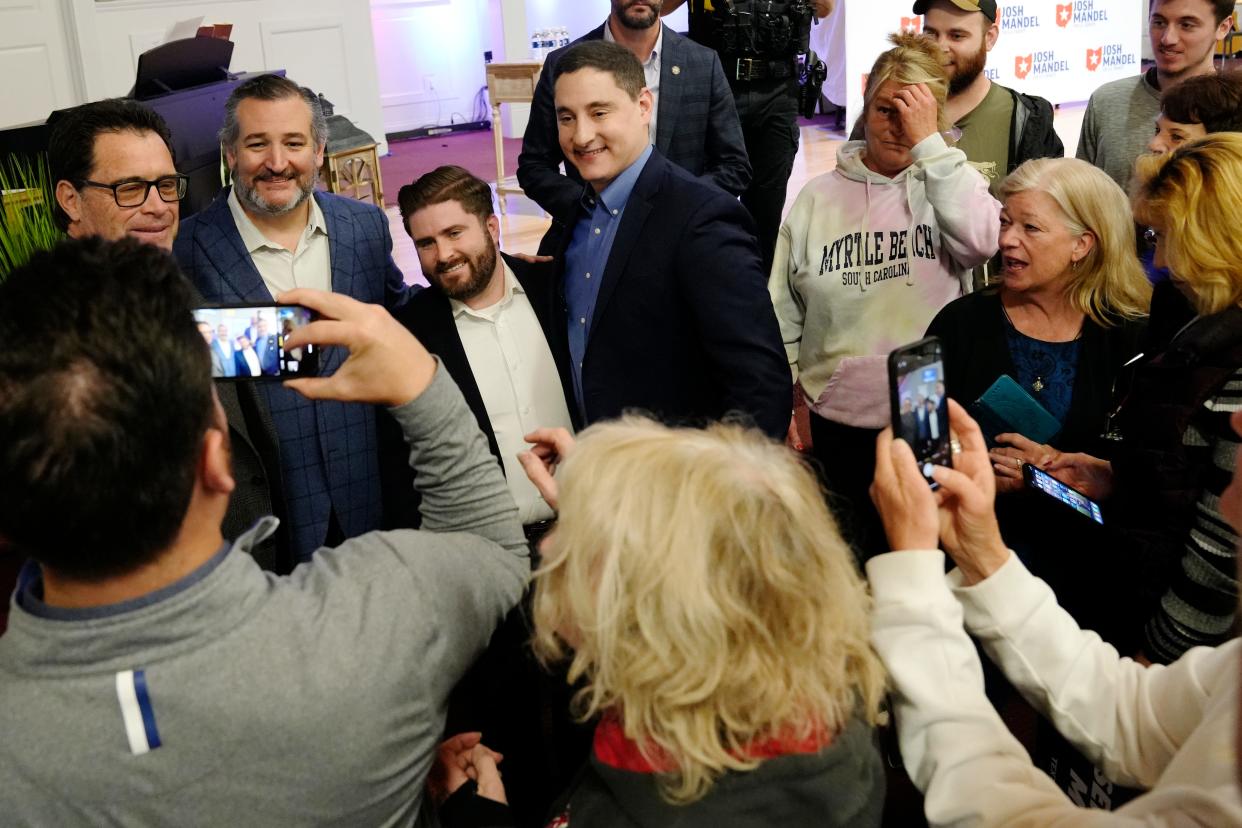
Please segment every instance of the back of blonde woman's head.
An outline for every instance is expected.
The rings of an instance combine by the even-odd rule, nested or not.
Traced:
[[[1049,196],[1059,207],[1065,227],[1075,236],[1088,232],[1094,237],[1094,245],[1078,265],[1069,288],[1069,298],[1074,307],[1102,326],[1111,326],[1123,319],[1133,319],[1146,315],[1150,304],[1151,288],[1135,252],[1134,223],[1124,191],[1104,172],[1085,161],[1074,158],[1042,158],[1025,161],[1002,182],[999,193],[1002,200],[1023,192],[1041,192]]]
[[[868,76],[864,92],[864,112],[868,111],[876,94],[884,83],[890,80],[902,86],[925,83],[937,102],[938,118],[938,129],[943,132],[949,128],[944,111],[950,81],[942,64],[942,53],[939,47],[928,38],[911,33],[892,33],[888,40],[895,45],[877,58]]]
[[[743,748],[757,738],[837,733],[855,714],[874,723],[884,685],[883,670],[869,644],[868,597],[849,550],[829,514],[813,474],[789,450],[739,426],[719,424],[705,430],[673,429],[643,419],[630,418],[589,428],[558,475],[561,487],[558,525],[545,546],[545,563],[536,576],[535,619],[537,653],[550,660],[570,654],[570,681],[584,681],[574,703],[580,716],[615,712],[630,737],[659,765],[676,769],[661,778],[662,793],[672,802],[688,802],[702,797],[720,773],[756,767]]]
[[[1132,197],[1134,214],[1138,222],[1155,226],[1162,231],[1160,243],[1164,258],[1173,276],[1191,290],[1199,314],[1213,314],[1242,303],[1242,235],[1238,231],[1238,216],[1242,209],[1242,133],[1215,133],[1185,144],[1168,154],[1141,156],[1137,162]]]

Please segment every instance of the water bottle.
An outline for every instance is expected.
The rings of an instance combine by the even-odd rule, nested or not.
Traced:
[[[544,53],[545,56],[555,50],[556,46],[556,40],[554,39],[554,35],[551,29],[547,29],[542,32]]]
[[[571,41],[567,27],[559,27],[560,36],[558,42],[558,47],[565,47],[569,45]]]
[[[543,58],[541,39],[538,32],[532,32],[530,50],[530,60],[537,62],[541,62]]]

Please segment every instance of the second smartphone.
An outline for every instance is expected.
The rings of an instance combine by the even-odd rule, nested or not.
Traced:
[[[943,359],[940,340],[935,337],[929,337],[892,351],[888,359],[893,434],[903,439],[912,447],[922,473],[934,489],[939,486],[932,478],[935,465],[952,467],[952,460]]]

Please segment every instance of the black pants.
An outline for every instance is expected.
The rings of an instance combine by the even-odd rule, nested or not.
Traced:
[[[753,173],[751,184],[741,196],[741,201],[757,224],[758,240],[766,272],[770,271],[786,198],[786,192],[799,142],[799,129],[797,123],[797,83],[791,78],[781,80],[733,81],[732,89],[746,147]]]
[[[844,538],[854,550],[860,566],[870,557],[889,551],[882,524],[868,493],[875,471],[875,444],[879,430],[853,427],[830,421],[810,412],[812,455],[818,466],[817,470],[828,495],[828,503]]]

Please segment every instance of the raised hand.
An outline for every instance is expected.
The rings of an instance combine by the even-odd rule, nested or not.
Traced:
[[[551,508],[556,509],[558,500],[558,486],[554,476],[557,465],[565,459],[572,450],[575,443],[574,438],[566,429],[559,427],[539,429],[524,436],[525,441],[533,444],[531,450],[519,453],[518,458],[528,477]]]
[[[948,400],[951,433],[962,449],[953,455],[954,468],[937,467],[932,475],[941,488],[938,492],[941,542],[961,571],[966,583],[971,584],[985,579],[1006,562],[1010,554],[1001,537],[994,510],[996,482],[985,441],[978,425],[955,400]]]
[[[939,130],[938,106],[934,96],[925,83],[903,86],[893,97],[893,104],[903,132],[912,147]]]
[[[334,345],[347,347],[350,355],[332,376],[302,378],[286,381],[285,385],[310,399],[330,399],[350,402],[354,401],[399,406],[419,396],[430,384],[436,369],[435,361],[423,346],[381,306],[362,303],[341,294],[302,288],[283,293],[276,299],[283,304],[301,304],[318,312],[320,319],[296,330],[285,339],[286,350],[310,344],[319,346]]]

